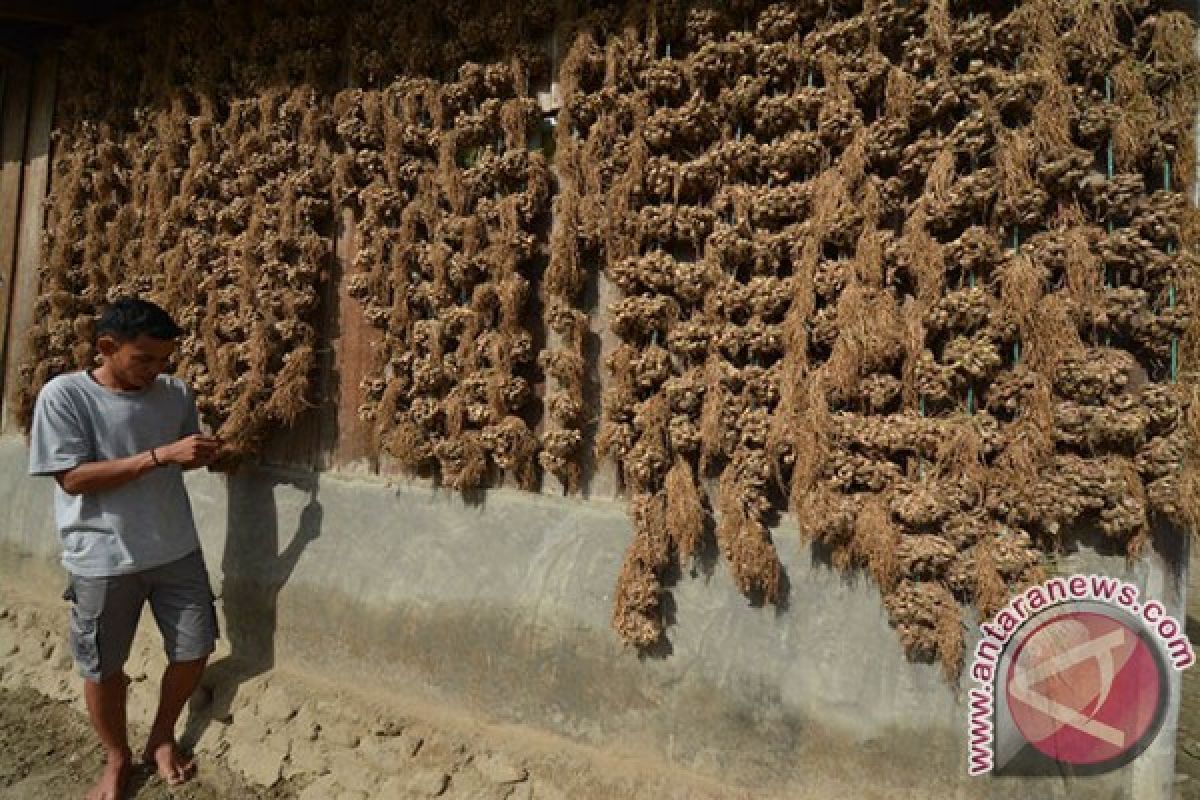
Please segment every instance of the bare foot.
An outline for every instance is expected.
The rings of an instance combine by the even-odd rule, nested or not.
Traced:
[[[123,753],[109,754],[103,772],[86,796],[88,800],[121,800],[124,796],[124,791],[129,778],[132,765],[131,753],[127,751]]]
[[[194,759],[185,759],[179,752],[176,744],[172,739],[155,744],[148,743],[143,754],[143,761],[156,764],[158,775],[171,787],[179,786],[191,779],[196,774],[196,765]]]

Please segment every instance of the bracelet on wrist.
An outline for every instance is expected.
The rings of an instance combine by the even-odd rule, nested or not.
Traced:
[[[157,456],[155,447],[150,450],[151,457],[155,467],[160,467],[164,465]]]

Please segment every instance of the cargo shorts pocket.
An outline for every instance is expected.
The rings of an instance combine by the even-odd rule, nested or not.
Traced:
[[[80,672],[86,678],[100,679],[101,675],[101,663],[99,645],[99,620],[82,614],[77,606],[73,604],[70,611],[69,645]]]

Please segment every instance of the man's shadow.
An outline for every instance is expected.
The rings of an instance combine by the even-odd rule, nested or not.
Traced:
[[[240,685],[274,667],[278,594],[289,579],[306,546],[320,535],[323,521],[323,509],[317,497],[318,478],[316,474],[284,477],[249,467],[226,477],[228,500],[226,539],[222,563],[223,585],[220,601],[224,612],[224,629],[220,633],[230,643],[231,655],[207,666],[198,694],[193,697],[180,745],[190,751],[212,720],[227,722]],[[282,483],[309,493],[309,499],[301,513],[294,533],[280,553],[279,521],[274,489]]]

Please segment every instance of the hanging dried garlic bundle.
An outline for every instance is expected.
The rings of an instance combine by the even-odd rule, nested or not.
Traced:
[[[544,253],[540,231],[551,202],[549,167],[542,153],[527,151],[530,131],[540,122],[540,109],[528,94],[529,74],[545,66],[528,52],[509,60],[477,63],[455,55],[519,51],[515,32],[539,12],[533,6],[485,33],[464,16],[432,39],[444,36],[441,59],[453,67],[453,78],[431,64],[396,66],[391,82],[375,79],[363,88],[344,91],[337,98],[337,128],[343,148],[337,196],[356,211],[359,247],[350,292],[364,303],[364,315],[385,330],[364,412],[374,421],[377,440],[404,468],[416,472],[435,468],[443,482],[461,491],[492,484],[506,475],[527,489],[539,486],[538,464],[561,476],[572,474],[581,437],[570,427],[546,431],[544,452],[528,421],[535,362],[561,387],[550,406],[555,421],[579,424],[582,413],[582,339],[586,323],[572,306],[581,288],[582,275],[556,244],[555,272],[546,278],[558,302],[551,306],[550,324],[569,346],[538,361],[527,319],[532,269]]]

